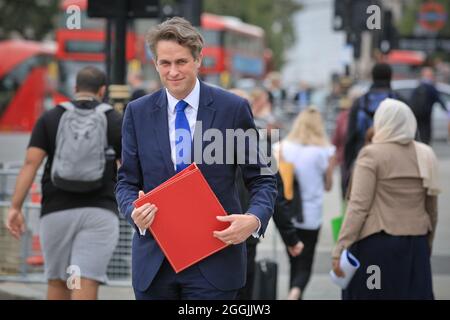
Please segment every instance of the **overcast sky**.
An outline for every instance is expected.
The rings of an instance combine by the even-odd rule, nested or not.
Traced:
[[[286,54],[287,62],[282,70],[284,83],[289,84],[295,84],[302,79],[315,85],[327,84],[332,73],[337,71],[342,73],[344,71],[343,58],[345,39],[343,32],[335,32],[332,28],[332,20],[334,11],[333,4],[334,0],[298,0],[304,4],[304,9],[294,16],[294,22],[296,26],[297,42]]]

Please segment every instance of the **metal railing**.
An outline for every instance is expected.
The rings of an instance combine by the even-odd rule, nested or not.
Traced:
[[[15,239],[7,230],[5,225],[12,195],[14,190],[15,182],[21,166],[21,163],[0,164],[0,281],[37,282],[45,282],[44,269],[44,262],[39,241],[40,203],[41,193],[39,180],[42,175],[41,170],[38,174],[31,190],[22,208],[26,225],[26,229],[20,240]],[[131,242],[134,230],[125,220],[121,218],[119,228],[119,240],[107,268],[108,284],[115,285],[124,285],[129,286],[131,283]]]

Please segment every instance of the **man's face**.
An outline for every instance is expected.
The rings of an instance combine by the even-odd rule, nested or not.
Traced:
[[[189,49],[178,44],[177,42],[168,40],[160,40],[156,46],[156,54],[157,58],[156,63],[156,68],[159,74],[162,84],[167,88],[171,95],[180,100],[185,98],[192,90],[195,86],[196,80],[201,63],[201,55],[196,61],[193,57]]]

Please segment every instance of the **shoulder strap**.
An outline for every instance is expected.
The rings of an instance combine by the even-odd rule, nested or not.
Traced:
[[[106,113],[108,111],[113,109],[114,108],[110,105],[106,103],[101,103],[95,107],[95,110],[100,113]]]
[[[59,105],[65,109],[69,111],[73,111],[75,109],[75,105],[71,102],[69,101],[65,101],[67,102],[64,102],[60,104]]]
[[[369,108],[369,93],[368,93],[362,97],[361,100],[362,103],[361,110],[365,113],[371,118],[373,118],[374,114],[374,112],[370,111]]]

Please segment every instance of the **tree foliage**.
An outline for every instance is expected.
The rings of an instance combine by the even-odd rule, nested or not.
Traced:
[[[203,7],[205,12],[221,15],[228,15],[237,17],[247,23],[257,25],[263,28],[266,33],[267,46],[273,51],[274,61],[274,66],[277,70],[281,67],[284,61],[284,53],[289,46],[294,43],[295,39],[293,20],[293,14],[297,11],[301,9],[301,5],[295,0],[225,0],[204,0]]]
[[[54,29],[54,20],[56,17],[58,12],[59,0],[36,0],[32,1],[28,0],[0,0],[0,39],[10,38],[15,33],[26,39],[40,40],[45,37],[48,33]]]
[[[283,62],[283,54],[295,40],[295,36],[293,22],[293,14],[302,8],[297,0],[203,0],[203,8],[205,12],[221,15],[228,15],[237,17],[247,23],[258,25],[265,30],[267,46],[273,51],[275,68],[280,68]],[[57,16],[60,0],[0,0],[0,39],[8,38],[15,32],[19,34],[26,39],[40,40],[55,28],[55,20]],[[176,0],[161,0],[161,4],[168,3],[176,3]]]

